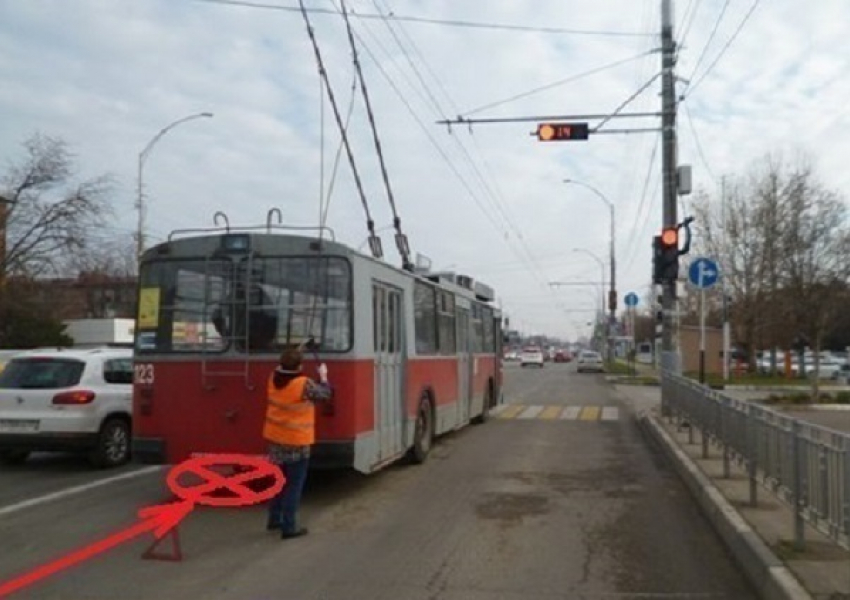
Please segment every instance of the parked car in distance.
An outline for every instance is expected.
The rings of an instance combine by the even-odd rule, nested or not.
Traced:
[[[534,346],[530,346],[523,348],[520,354],[520,359],[521,367],[532,366],[536,366],[540,368],[544,367],[544,355],[541,348]]]
[[[21,463],[34,451],[80,451],[88,453],[90,460],[98,467],[112,467],[126,462],[130,456],[132,403],[133,361],[132,350],[110,348],[83,350],[39,350],[22,353],[10,360],[0,375],[0,461],[7,463]]]
[[[585,350],[579,354],[577,361],[577,370],[579,373],[588,372],[604,372],[604,364],[601,356],[598,352]]]

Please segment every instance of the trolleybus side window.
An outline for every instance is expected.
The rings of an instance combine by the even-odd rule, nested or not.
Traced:
[[[439,296],[440,300],[438,305],[439,313],[438,318],[439,324],[438,328],[440,353],[444,355],[452,355],[456,354],[455,305],[455,298],[453,293],[444,291],[440,291]]]
[[[470,348],[473,353],[481,353],[484,349],[484,331],[482,319],[483,317],[483,307],[479,304],[473,301],[471,313],[472,328]]]
[[[436,355],[438,350],[437,337],[437,322],[436,295],[437,291],[434,287],[416,280],[414,290],[416,354],[421,355]]]
[[[491,308],[485,306],[481,308],[482,316],[483,340],[483,352],[488,353],[493,353],[496,349],[494,342],[494,323],[493,312]]]

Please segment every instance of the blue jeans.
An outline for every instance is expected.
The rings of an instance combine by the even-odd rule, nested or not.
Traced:
[[[308,470],[309,458],[302,459],[277,465],[281,469],[286,480],[283,488],[271,501],[269,505],[268,524],[273,527],[279,527],[283,533],[291,534],[298,530],[296,518]]]

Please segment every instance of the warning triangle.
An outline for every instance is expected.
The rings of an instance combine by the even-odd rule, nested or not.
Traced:
[[[179,535],[177,527],[173,527],[164,537],[155,540],[145,551],[142,555],[142,559],[153,560],[158,560],[178,562],[182,562],[183,557],[181,548]],[[171,554],[163,553],[155,551],[156,547],[162,543],[165,539],[171,539]]]

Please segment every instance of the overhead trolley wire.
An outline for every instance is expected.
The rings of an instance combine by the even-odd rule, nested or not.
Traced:
[[[394,21],[463,28],[497,30],[528,33],[542,33],[562,35],[606,36],[615,37],[645,37],[652,34],[638,32],[607,30],[585,30],[569,28],[546,26],[534,26],[450,19],[442,19],[425,17],[390,14],[386,15],[363,13],[351,13],[359,18],[364,19],[381,19],[388,18]],[[299,7],[245,0],[192,0],[203,3],[257,9],[272,10],[287,12],[300,12]],[[336,11],[331,9],[312,8],[307,10],[311,13],[337,15]]]
[[[482,154],[483,168],[488,171],[488,177],[483,173],[467,148],[458,138],[452,137],[453,141],[457,144],[464,158],[472,169],[478,181],[486,193],[497,213],[504,221],[519,241],[528,258],[521,257],[531,271],[535,271],[539,282],[547,291],[552,292],[551,288],[545,284],[540,272],[540,266],[528,245],[522,233],[515,224],[504,202],[504,197],[497,185],[492,184],[496,180],[488,163]],[[385,19],[385,24],[426,94],[437,114],[443,116],[445,112],[404,45],[389,20]],[[441,89],[449,104],[453,107],[454,103],[437,76],[433,72],[419,50],[415,42],[405,30],[401,24],[396,24],[407,38],[410,44]],[[375,8],[380,13],[382,8],[374,1]],[[389,53],[382,47],[385,53]]]

